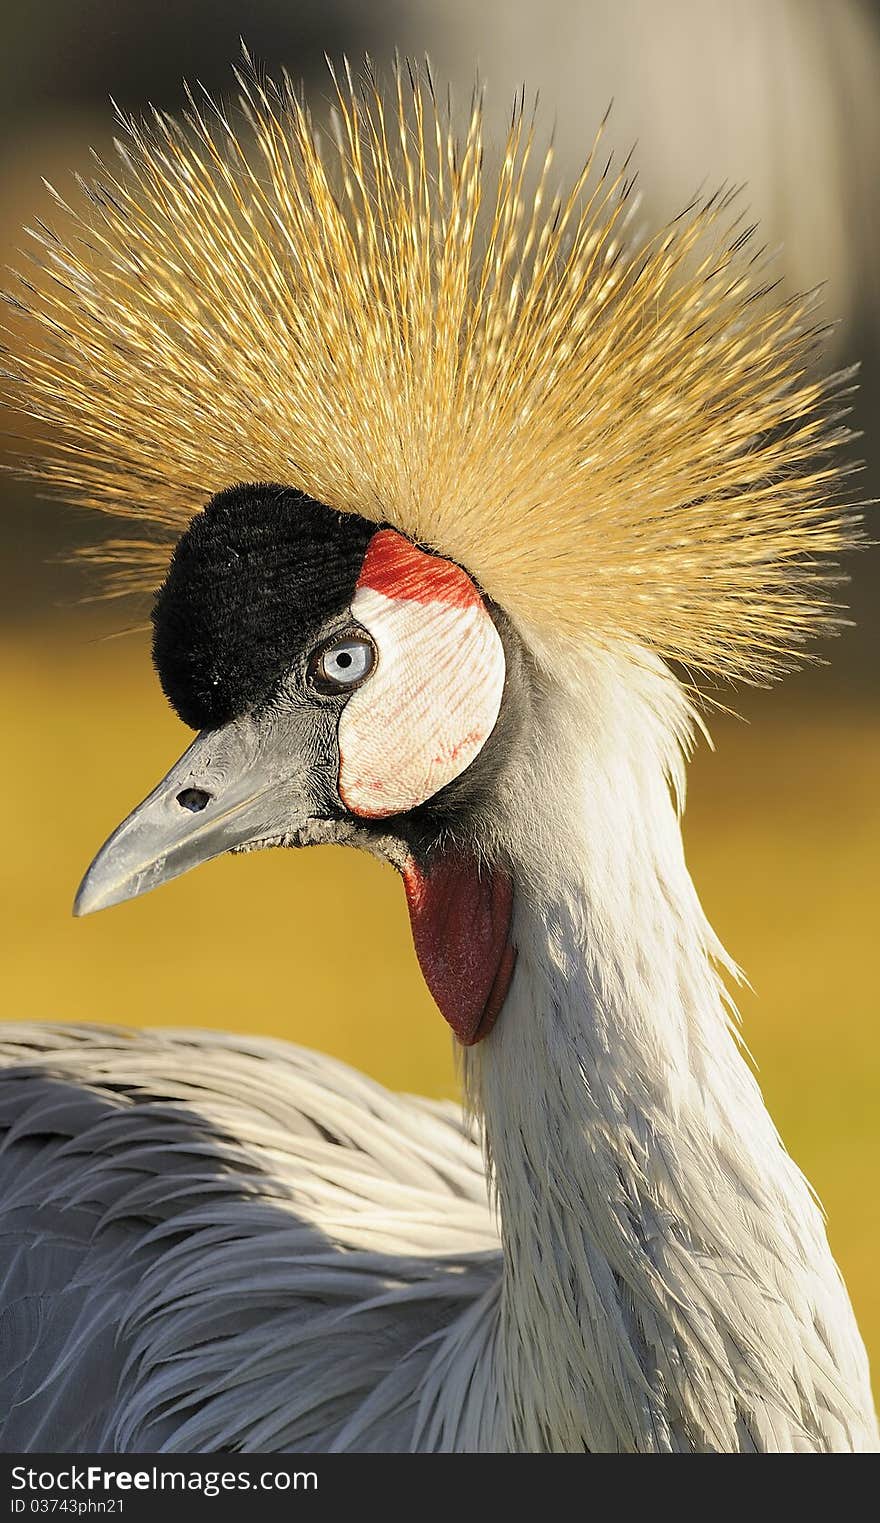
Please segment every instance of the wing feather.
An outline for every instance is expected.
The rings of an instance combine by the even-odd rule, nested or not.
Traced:
[[[464,1318],[478,1347],[473,1308],[492,1304],[500,1281],[500,1247],[488,1202],[481,1152],[458,1107],[396,1095],[329,1058],[269,1039],[238,1039],[218,1033],[93,1027],[5,1025],[0,1031],[0,1319],[4,1352],[0,1389],[0,1447],[9,1450],[253,1451],[447,1448],[448,1425],[433,1413],[444,1394],[434,1371],[449,1363],[449,1346]]]

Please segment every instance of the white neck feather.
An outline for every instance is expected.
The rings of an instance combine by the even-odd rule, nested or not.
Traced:
[[[501,1215],[506,1268],[497,1345],[502,1442],[518,1449],[616,1451],[841,1449],[870,1445],[875,1433],[864,1351],[809,1188],[781,1145],[734,1033],[717,965],[730,966],[701,909],[685,865],[678,813],[694,717],[681,689],[658,662],[589,657],[566,690],[555,683],[542,702],[530,766],[505,784],[497,827],[516,865],[518,970],[505,1009],[492,1035],[465,1057],[466,1088],[483,1123]]]

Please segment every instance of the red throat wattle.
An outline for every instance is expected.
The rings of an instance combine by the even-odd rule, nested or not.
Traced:
[[[489,869],[473,855],[451,848],[435,859],[428,872],[423,872],[411,858],[403,872],[415,948],[425,981],[440,1010],[461,1045],[473,1046],[490,1032],[506,999],[517,956],[509,938],[513,898],[511,879],[501,868]]]

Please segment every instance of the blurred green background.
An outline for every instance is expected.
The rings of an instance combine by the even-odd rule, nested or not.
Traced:
[[[6,14],[0,72],[0,237],[4,264],[22,264],[20,224],[49,210],[41,174],[63,187],[111,137],[109,94],[127,108],[180,105],[184,75],[228,95],[241,33],[270,71],[285,64],[321,102],[327,92],[322,55],[430,51],[436,72],[466,100],[477,67],[488,81],[490,119],[501,125],[516,84],[540,90],[564,167],[576,168],[612,95],[614,138],[625,149],[638,137],[646,222],[673,214],[700,182],[748,181],[748,197],[791,280],[802,288],[826,279],[825,311],[841,320],[832,342],[835,363],[864,362],[855,422],[864,432],[864,496],[880,495],[880,444],[876,441],[880,179],[880,11],[857,0],[566,0],[364,4],[294,0],[185,0],[145,7],[130,0],[35,0]],[[426,995],[411,947],[402,893],[392,872],[353,852],[266,853],[217,862],[147,898],[78,924],[68,912],[78,878],[107,832],[149,789],[188,740],[158,692],[143,631],[144,608],[78,603],[86,588],[62,557],[97,533],[89,518],[0,478],[0,671],[4,688],[1,1013],[3,1017],[210,1025],[282,1035],[338,1054],[395,1087],[442,1095],[456,1090],[448,1031]],[[880,1359],[880,1298],[877,1293],[880,1042],[877,989],[880,708],[880,557],[873,551],[852,563],[854,628],[823,652],[832,665],[802,673],[774,692],[722,697],[744,717],[714,719],[715,755],[703,747],[692,768],[686,832],[690,864],[711,920],[753,984],[740,1000],[745,1030],[774,1119],[829,1211],[831,1237],[877,1363]]]

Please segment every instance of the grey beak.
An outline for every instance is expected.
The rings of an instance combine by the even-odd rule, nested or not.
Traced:
[[[73,914],[82,916],[148,892],[196,866],[237,847],[291,835],[309,819],[310,809],[305,780],[283,775],[278,746],[266,745],[266,735],[247,717],[214,731],[202,732],[149,796],[124,820],[99,851],[82,880],[74,904]]]

